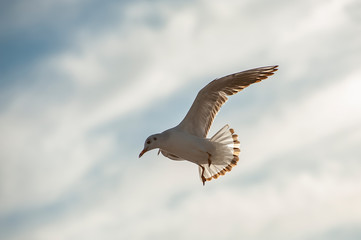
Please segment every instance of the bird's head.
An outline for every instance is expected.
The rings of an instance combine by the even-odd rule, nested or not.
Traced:
[[[143,150],[141,152],[139,155],[139,158],[145,153],[150,150],[157,148],[159,148],[159,144],[162,136],[159,134],[156,134],[149,136],[145,141]]]

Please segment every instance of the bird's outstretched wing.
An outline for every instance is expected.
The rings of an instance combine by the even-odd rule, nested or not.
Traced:
[[[265,79],[276,71],[278,66],[269,66],[252,69],[228,75],[219,79],[215,79],[203,88],[199,92],[186,116],[178,126],[181,129],[194,135],[201,137],[206,137],[212,123],[221,106],[228,100],[227,96],[234,95],[248,86],[254,83],[259,82]]]

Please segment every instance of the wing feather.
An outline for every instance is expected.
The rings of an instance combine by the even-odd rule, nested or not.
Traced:
[[[274,74],[274,72],[278,70],[277,66],[269,66],[252,69],[228,75],[219,79],[214,80],[200,90],[190,109],[185,117],[178,126],[181,129],[199,137],[206,137],[216,115],[219,111],[222,105],[228,100],[228,96],[234,95],[245,88],[254,83],[259,82]]]

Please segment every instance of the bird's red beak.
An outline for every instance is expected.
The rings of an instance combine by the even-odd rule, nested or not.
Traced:
[[[144,149],[143,149],[139,155],[139,158],[143,156],[142,155],[148,151],[148,149],[146,148]]]

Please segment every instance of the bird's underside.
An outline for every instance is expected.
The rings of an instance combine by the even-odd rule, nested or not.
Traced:
[[[161,149],[160,148],[158,154],[161,153],[162,153],[162,155],[172,160],[177,160],[181,161],[182,160],[186,160],[184,159],[183,159],[173,154]]]
[[[197,141],[198,143],[191,146],[187,145],[182,145],[185,141],[178,140],[179,138],[173,135],[172,138],[174,142],[178,142],[177,147],[171,149],[172,153],[163,149],[159,150],[164,156],[173,160],[186,160],[194,163],[199,166],[199,172],[203,185],[206,181],[210,181],[212,178],[216,179],[221,175],[225,175],[225,173],[231,171],[232,169],[237,163],[239,159],[238,156],[240,152],[238,137],[228,125],[226,125],[215,134],[212,138],[208,139],[202,138],[204,142],[207,142],[207,147],[199,141]],[[188,152],[187,149],[191,149]]]

